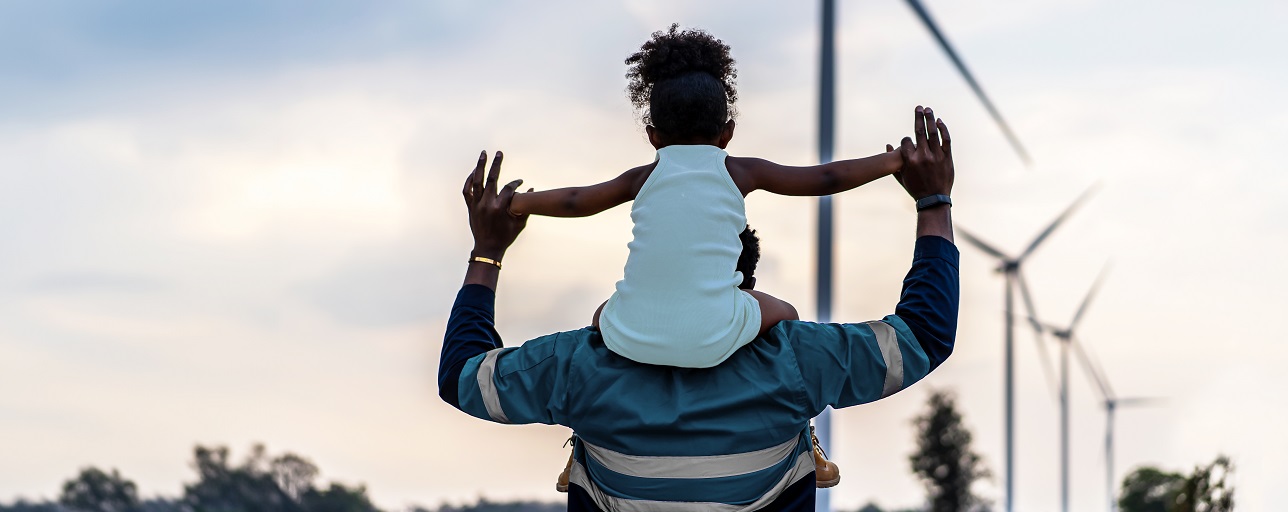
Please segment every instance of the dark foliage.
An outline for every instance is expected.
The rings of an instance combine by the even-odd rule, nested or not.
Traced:
[[[457,507],[445,505],[441,506],[436,512],[562,512],[566,511],[566,505],[559,503],[547,503],[528,501],[506,502],[492,502],[481,498],[476,504]],[[426,510],[418,512],[432,512]]]
[[[933,391],[929,399],[927,412],[913,420],[917,428],[917,451],[909,457],[913,471],[922,480],[928,494],[929,510],[933,512],[963,512],[987,509],[987,502],[972,493],[971,487],[977,480],[988,477],[990,473],[984,465],[980,456],[972,451],[970,445],[972,436],[962,423],[961,415],[956,410],[953,396],[945,391]]]
[[[69,509],[88,512],[133,512],[140,505],[136,484],[123,478],[115,468],[109,473],[93,467],[83,468],[76,477],[64,483],[58,502]]]
[[[1125,477],[1122,484],[1119,500],[1119,509],[1123,512],[1169,512],[1176,502],[1176,497],[1185,481],[1185,477],[1176,473],[1165,472],[1153,467],[1143,467],[1135,470]]]
[[[290,453],[274,457],[269,455],[262,445],[255,445],[248,456],[239,464],[232,464],[227,447],[205,447],[195,446],[192,466],[198,476],[197,481],[186,485],[183,496],[177,499],[159,498],[139,500],[137,486],[114,469],[109,473],[96,468],[85,468],[75,477],[64,483],[58,502],[33,502],[20,499],[9,505],[0,504],[0,512],[381,512],[371,503],[364,486],[349,487],[332,481],[324,487],[315,484],[319,472],[317,466],[304,457]],[[481,498],[477,504],[457,506],[442,505],[438,509],[410,508],[410,512],[553,512],[565,510],[565,504],[533,502],[491,502]]]
[[[1119,507],[1122,512],[1226,512],[1234,510],[1234,487],[1228,480],[1233,471],[1233,465],[1227,456],[1218,456],[1213,462],[1205,466],[1196,466],[1194,472],[1188,476],[1165,472],[1153,467],[1138,468],[1127,476],[1123,481],[1119,499]]]

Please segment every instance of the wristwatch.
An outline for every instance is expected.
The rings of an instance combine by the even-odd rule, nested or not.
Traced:
[[[943,194],[936,194],[916,200],[916,210],[919,212],[934,207],[945,204],[951,206],[952,202],[950,196]]]

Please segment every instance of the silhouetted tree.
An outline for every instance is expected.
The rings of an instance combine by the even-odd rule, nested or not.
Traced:
[[[444,505],[439,508],[437,512],[563,512],[567,510],[566,504],[547,503],[528,501],[502,502],[491,502],[484,498],[480,498],[478,503],[473,505],[463,505],[459,507]]]
[[[310,487],[304,492],[301,498],[301,503],[308,512],[378,512],[377,508],[373,506],[366,494],[365,487],[348,488],[333,481],[326,490],[320,490]]]
[[[30,502],[20,498],[11,505],[5,506],[0,504],[0,512],[72,512],[71,510],[57,503],[51,502]]]
[[[133,512],[139,504],[136,484],[122,477],[115,468],[109,473],[93,467],[83,468],[77,476],[65,482],[58,501],[66,507],[80,511],[91,512]]]
[[[273,479],[284,493],[298,502],[307,490],[312,489],[314,480],[318,473],[318,468],[309,461],[295,454],[287,453],[272,460],[269,466],[269,471],[272,475]],[[256,446],[257,450],[262,450],[262,446]]]
[[[1234,486],[1226,481],[1234,469],[1228,457],[1222,455],[1206,466],[1196,466],[1194,473],[1185,479],[1176,498],[1176,512],[1225,512],[1232,511],[1234,507]]]
[[[236,466],[230,465],[227,447],[208,448],[200,446],[195,447],[193,465],[198,474],[198,481],[185,486],[184,503],[195,512],[378,512],[368,498],[364,487],[349,488],[333,482],[327,489],[318,490],[314,484],[318,471],[316,466],[302,457],[289,453],[271,459],[262,445],[255,445],[243,463]]]
[[[913,471],[922,481],[928,493],[929,510],[935,512],[963,512],[987,509],[987,502],[973,493],[971,487],[978,480],[990,476],[979,455],[970,450],[971,434],[962,423],[961,416],[956,410],[953,396],[948,392],[940,390],[931,392],[926,412],[914,420],[917,430],[917,451],[909,457]]]
[[[292,498],[282,490],[269,470],[263,445],[256,445],[241,466],[230,466],[227,447],[209,448],[198,446],[194,449],[193,467],[198,472],[199,481],[185,486],[184,502],[198,512],[304,512]]]
[[[1170,512],[1177,503],[1177,496],[1186,479],[1183,475],[1161,471],[1157,468],[1145,466],[1136,469],[1125,477],[1122,483],[1118,504],[1121,512]]]

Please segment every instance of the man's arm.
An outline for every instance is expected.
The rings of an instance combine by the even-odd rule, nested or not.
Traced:
[[[790,341],[797,356],[810,408],[818,412],[828,405],[842,407],[874,401],[906,388],[938,366],[952,353],[955,337],[959,300],[958,251],[954,244],[949,206],[941,205],[918,212],[917,235],[912,261],[895,313],[879,321],[856,324],[781,323],[779,335]],[[908,164],[896,177],[913,199],[951,192],[954,176],[947,126],[934,118],[931,110],[918,107],[916,111],[916,145],[909,139],[903,140],[900,150]]]
[[[463,367],[469,359],[502,346],[502,341],[494,327],[493,318],[495,291],[499,279],[500,265],[506,251],[526,225],[527,215],[513,216],[508,213],[509,203],[522,179],[509,183],[498,192],[497,187],[503,155],[498,151],[493,160],[490,173],[485,177],[486,152],[482,152],[476,166],[466,179],[462,192],[468,209],[470,227],[475,243],[470,255],[464,283],[453,306],[440,355],[438,378],[440,398],[459,409],[458,381]]]

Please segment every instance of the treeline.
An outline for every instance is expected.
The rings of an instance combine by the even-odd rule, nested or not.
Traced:
[[[56,501],[0,504],[0,512],[381,512],[369,499],[364,485],[350,486],[335,482],[318,485],[318,468],[307,459],[291,453],[271,457],[260,444],[238,465],[231,464],[227,447],[195,447],[192,466],[198,474],[196,482],[185,485],[182,497],[139,499],[135,484],[113,470],[106,472],[91,466],[64,483]],[[924,411],[913,420],[918,445],[907,461],[924,487],[926,495],[924,505],[898,512],[985,512],[993,509],[993,502],[975,493],[977,485],[992,477],[981,456],[972,449],[972,435],[956,405],[952,392],[932,389]],[[1219,457],[1210,464],[1196,466],[1190,474],[1168,472],[1149,466],[1137,468],[1123,480],[1116,499],[1120,512],[1228,512],[1234,507],[1233,465],[1227,457]],[[553,512],[567,510],[564,503],[518,502],[497,503],[481,499],[476,504],[459,506],[441,505],[436,509],[412,507],[406,512]],[[869,503],[858,512],[884,512],[877,504]]]
[[[271,457],[262,445],[255,445],[248,456],[239,464],[232,463],[227,447],[206,447],[198,445],[194,450],[192,466],[197,473],[197,481],[185,485],[182,496],[175,498],[159,497],[144,499],[139,497],[136,484],[123,476],[115,469],[108,471],[93,467],[85,468],[63,484],[56,501],[29,502],[21,499],[11,504],[0,504],[0,512],[384,512],[372,504],[363,485],[349,486],[336,482],[318,485],[318,468],[311,461],[291,453]],[[441,505],[436,509],[412,506],[407,512],[553,512],[566,510],[564,504],[529,502],[494,503],[481,498],[477,504],[459,506]]]

